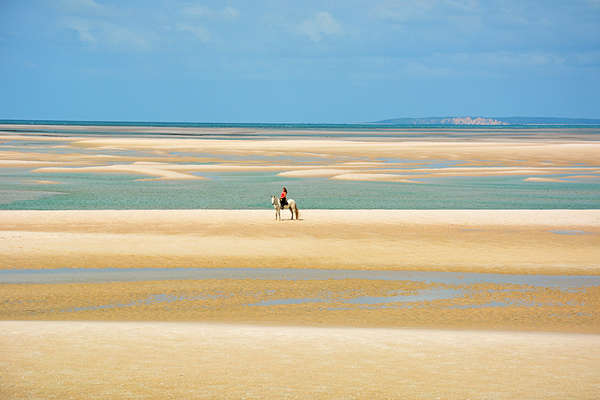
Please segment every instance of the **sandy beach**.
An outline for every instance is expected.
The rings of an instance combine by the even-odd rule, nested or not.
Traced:
[[[600,211],[590,210],[300,210],[301,221],[274,221],[274,211],[262,210],[104,210],[34,211],[2,210],[0,214],[0,269],[11,269],[133,267],[273,267],[439,270],[510,273],[600,274]],[[289,218],[289,211],[283,211],[283,218]]]
[[[327,399],[331,398],[510,399],[518,398],[537,399],[595,399],[600,389],[600,335],[590,335],[477,331],[283,327],[186,323],[76,322],[19,322],[1,321],[0,326],[0,372],[3,378],[0,393],[4,398],[20,399],[31,398],[132,398],[163,399],[167,393],[174,398],[220,398]]]
[[[373,271],[445,271],[469,273],[572,275],[600,275],[600,210],[302,210],[300,220],[275,221],[273,210],[120,210],[0,211],[0,267],[4,270],[27,270],[129,268],[225,268],[276,269],[286,268]],[[600,293],[597,286],[564,288],[496,283],[434,283],[371,281],[361,277],[331,281],[326,276],[309,280],[284,280],[240,278],[232,279],[166,280],[126,282],[35,284],[4,284],[0,319],[9,320],[203,321],[283,326],[287,325],[450,329],[484,329],[600,333]],[[452,293],[451,298],[420,298],[419,293]],[[371,298],[383,304],[356,303],[361,298]],[[251,307],[264,301],[272,307]],[[406,296],[393,300],[393,292]]]
[[[306,131],[256,132],[238,128],[64,127],[65,134],[43,136],[25,132],[28,126],[13,126],[23,132],[0,134],[0,165],[5,175],[1,200],[11,209],[0,210],[0,369],[0,398],[164,398],[167,393],[176,398],[417,398],[430,399],[597,398],[600,361],[600,210],[593,208],[600,149],[585,130],[511,129],[503,133],[446,129],[410,132],[406,137],[388,138],[385,131],[365,132],[322,131],[312,138]],[[297,192],[314,197],[330,185],[354,185],[375,190],[361,208],[348,203],[350,210],[305,209],[300,201],[300,220],[290,221],[287,209],[279,222],[268,205],[270,191],[288,179],[296,183]],[[208,209],[180,201],[168,209],[117,209],[142,204],[163,208],[178,190],[187,198],[216,196],[229,201],[218,180],[235,183],[254,178],[246,187],[257,198],[244,198],[239,208],[264,205],[265,210]],[[450,190],[456,205],[472,204],[459,191],[478,195],[480,209],[389,210],[369,208],[371,199],[401,197],[424,188],[426,194],[411,201],[416,208],[439,197],[444,208],[444,190]],[[510,209],[514,204],[545,208],[557,204],[582,209]],[[508,194],[499,209],[483,209],[497,195]],[[106,190],[112,191],[110,203],[102,203]],[[160,203],[152,203],[153,196],[163,196]]]
[[[600,400],[600,0],[543,2],[457,0],[321,2],[160,0],[138,1],[88,0],[0,1],[0,338],[0,400],[280,399],[351,400]]]

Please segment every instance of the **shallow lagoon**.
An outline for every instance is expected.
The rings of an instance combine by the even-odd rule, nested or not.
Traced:
[[[290,197],[295,199],[301,208],[308,209],[593,209],[600,208],[600,184],[593,182],[578,183],[574,182],[562,183],[523,182],[521,177],[452,177],[441,179],[426,179],[424,184],[377,182],[353,182],[332,180],[325,178],[293,178],[278,176],[275,172],[245,173],[197,173],[208,179],[195,181],[138,181],[148,177],[139,175],[82,173],[67,174],[57,173],[52,174],[34,173],[22,169],[0,168],[0,209],[220,209],[270,209],[270,195],[277,193],[284,184],[290,191]],[[60,182],[54,185],[36,184],[36,179]]]
[[[276,172],[250,172],[194,173],[206,179],[182,181],[148,181],[147,175],[92,173],[48,173],[32,172],[36,167],[10,168],[0,167],[0,209],[261,209],[270,207],[269,197],[286,185],[301,208],[309,209],[600,209],[600,175],[592,171],[600,167],[575,163],[573,167],[594,167],[577,174],[593,173],[596,178],[567,182],[523,182],[528,175],[508,176],[427,178],[417,179],[420,183],[345,181],[322,178],[294,178],[278,176]],[[95,123],[38,121],[47,125],[31,125],[34,121],[0,121],[0,132],[10,135],[21,134],[23,139],[10,138],[0,143],[0,152],[51,154],[57,160],[80,153],[99,163],[106,157],[116,157],[113,164],[154,157],[176,163],[183,157],[195,158],[194,162],[243,162],[278,165],[282,164],[313,165],[331,161],[314,154],[262,154],[256,153],[216,154],[188,151],[167,151],[157,148],[150,151],[72,146],[64,138],[82,136],[134,138],[143,137],[176,137],[202,139],[254,140],[271,139],[283,140],[303,138],[316,141],[327,138],[402,141],[420,140],[465,141],[476,139],[481,141],[566,139],[575,142],[597,141],[600,136],[600,127],[550,126],[427,127],[394,125],[278,124],[229,124],[123,123],[115,127],[112,123]],[[454,167],[463,161],[451,160],[391,158],[387,156],[373,159],[362,157],[341,157],[340,162],[381,162],[383,167],[373,166],[374,171],[391,166],[405,169]],[[556,174],[543,177],[561,179],[566,175]],[[58,182],[51,185],[35,181]],[[26,126],[9,125],[18,122]]]

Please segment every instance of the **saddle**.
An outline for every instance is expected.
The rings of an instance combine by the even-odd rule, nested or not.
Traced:
[[[288,205],[287,199],[286,198],[282,198],[281,197],[280,202],[281,207],[283,207],[287,205]]]

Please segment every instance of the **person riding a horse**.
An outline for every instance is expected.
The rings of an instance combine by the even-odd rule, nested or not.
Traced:
[[[289,209],[292,214],[291,219],[294,219],[294,213],[297,221],[299,218],[299,212],[296,201],[293,199],[287,199],[287,190],[284,186],[282,192],[278,199],[275,194],[271,196],[271,203],[275,210],[275,220],[281,220],[281,216],[280,213],[282,209]]]

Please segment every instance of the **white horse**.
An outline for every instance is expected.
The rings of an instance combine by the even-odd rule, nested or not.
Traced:
[[[299,211],[295,201],[296,200],[290,199],[287,200],[288,204],[282,207],[281,203],[279,198],[273,195],[271,198],[271,202],[275,210],[275,218],[281,220],[280,209],[290,209],[292,215],[291,218],[293,221],[294,217],[294,211],[296,216],[296,220],[300,219],[299,218]]]

